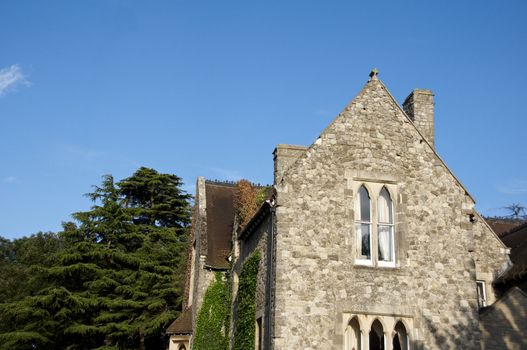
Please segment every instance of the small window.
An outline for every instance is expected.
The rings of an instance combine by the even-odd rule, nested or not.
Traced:
[[[487,306],[486,292],[485,289],[485,282],[483,281],[476,281],[477,295],[478,300],[478,304],[479,308],[482,308]]]
[[[361,186],[356,197],[355,204],[355,211],[356,219],[355,223],[357,239],[358,260],[362,260],[364,262],[371,262],[371,242],[372,244],[371,235],[371,202],[369,194],[365,186]]]

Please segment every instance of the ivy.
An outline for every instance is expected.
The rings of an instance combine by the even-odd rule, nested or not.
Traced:
[[[229,339],[230,309],[231,301],[228,281],[224,279],[222,273],[216,272],[215,281],[209,286],[205,294],[201,308],[198,314],[196,328],[196,333],[193,344],[193,349],[198,350],[227,350],[229,346]]]
[[[257,276],[261,257],[259,251],[255,251],[246,261],[243,266],[240,274],[238,292],[238,299],[237,320],[235,325],[233,350],[246,350],[255,348],[255,334],[256,304],[255,300],[256,294]]]

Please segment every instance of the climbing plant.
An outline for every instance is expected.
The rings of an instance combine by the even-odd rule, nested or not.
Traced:
[[[233,350],[241,350],[254,349],[255,345],[255,334],[256,292],[257,278],[261,257],[258,250],[247,259],[242,268],[239,279],[237,315],[237,320],[235,325]]]
[[[193,349],[198,350],[227,350],[229,346],[230,307],[231,303],[228,281],[224,279],[222,273],[216,272],[215,281],[209,286],[205,294],[202,305],[197,317],[196,332],[193,345]]]
[[[268,193],[270,186],[256,186],[247,180],[243,179],[237,182],[236,185],[234,195],[234,206],[241,228],[244,228],[252,218],[259,208],[267,198]]]

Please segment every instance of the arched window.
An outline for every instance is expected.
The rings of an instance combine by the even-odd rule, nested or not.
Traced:
[[[394,233],[394,226],[393,203],[390,194],[384,186],[380,193],[377,201],[378,207],[377,213],[378,215],[377,229],[378,235],[378,257],[379,265],[388,264],[394,264],[395,260]]]
[[[348,324],[345,334],[345,350],[362,350],[362,337],[359,323],[356,316]]]
[[[357,237],[358,257],[359,260],[371,260],[371,202],[369,194],[365,186],[363,184],[359,190],[355,200],[355,217],[356,219],[355,224]]]
[[[408,334],[404,325],[400,320],[396,325],[394,331],[395,329],[395,334],[393,338],[393,347],[392,345],[393,350],[409,350],[409,339]]]
[[[382,325],[380,321],[376,319],[372,324],[371,329],[369,335],[369,349],[372,350],[383,350],[385,349],[385,345],[384,330]]]

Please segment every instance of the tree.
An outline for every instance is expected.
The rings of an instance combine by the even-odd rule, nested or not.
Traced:
[[[160,174],[152,169],[140,168],[131,176],[116,184],[111,176],[105,176],[101,185],[87,195],[94,203],[89,211],[76,213],[72,216],[78,224],[67,223],[61,235],[65,242],[65,247],[57,256],[56,263],[41,272],[52,284],[33,296],[24,298],[21,302],[0,305],[0,322],[8,325],[0,329],[0,341],[7,345],[2,348],[81,349],[164,349],[164,329],[177,315],[181,301],[181,283],[183,279],[186,247],[186,229],[189,223],[190,213],[188,203],[190,197],[180,189],[181,179],[174,175]]]
[[[527,208],[519,203],[514,203],[510,205],[503,208],[509,212],[510,213],[506,216],[516,220],[527,219]]]
[[[0,236],[0,277],[0,300],[4,302],[18,300],[42,288],[48,282],[38,278],[39,274],[34,271],[39,268],[51,265],[55,253],[61,249],[63,245],[63,240],[56,234],[52,232],[39,232],[28,237],[19,238],[11,241]]]

